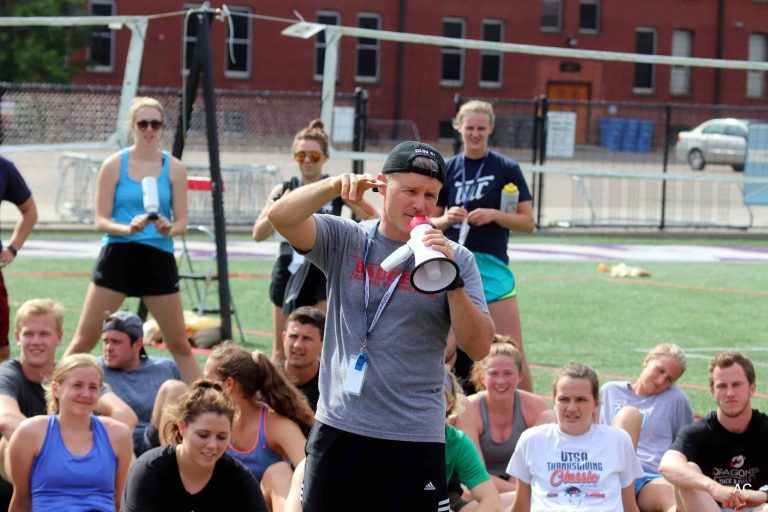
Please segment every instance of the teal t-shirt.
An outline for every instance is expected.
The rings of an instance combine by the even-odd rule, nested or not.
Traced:
[[[445,425],[445,453],[447,481],[451,481],[455,475],[461,483],[471,490],[476,486],[491,479],[475,446],[465,433],[449,425]]]

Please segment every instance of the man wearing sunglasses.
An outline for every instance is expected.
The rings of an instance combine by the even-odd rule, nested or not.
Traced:
[[[12,162],[0,156],[0,201],[10,201],[15,205],[21,214],[15,225],[8,243],[4,245],[0,242],[0,268],[7,266],[14,261],[19,251],[36,224],[38,216],[35,202],[32,196],[31,192],[20,173]],[[3,278],[2,272],[0,272],[0,361],[10,358],[10,347],[8,338],[10,313],[7,293]]]
[[[270,222],[294,247],[325,272],[328,282],[328,311],[320,371],[320,393],[315,424],[309,438],[303,492],[303,510],[339,510],[351,502],[370,503],[375,510],[448,510],[444,453],[443,354],[449,329],[453,328],[458,342],[473,359],[482,359],[489,351],[494,329],[484,298],[479,274],[470,251],[447,240],[441,231],[428,228],[422,242],[457,263],[460,271],[455,280],[442,291],[427,294],[418,292],[410,283],[415,264],[412,257],[387,273],[379,264],[410,238],[410,222],[415,216],[432,214],[446,173],[443,157],[428,144],[409,140],[394,147],[377,178],[366,175],[345,174],[302,187],[274,203],[268,215]],[[370,188],[383,196],[382,218],[357,224],[347,219],[312,213],[335,196],[357,203]]]

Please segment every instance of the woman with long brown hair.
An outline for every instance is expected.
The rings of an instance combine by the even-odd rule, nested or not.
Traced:
[[[313,413],[304,395],[294,387],[265,354],[259,351],[251,352],[241,346],[231,343],[224,343],[215,348],[210,354],[204,370],[206,378],[220,382],[234,402],[237,412],[234,420],[228,453],[243,462],[261,483],[262,491],[272,511],[281,510],[288,494],[293,471],[291,465],[295,465],[305,458],[304,448],[306,437],[313,422]]]

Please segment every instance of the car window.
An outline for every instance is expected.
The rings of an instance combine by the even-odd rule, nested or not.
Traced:
[[[725,132],[725,125],[721,124],[712,124],[702,129],[702,133],[707,134],[724,134]]]
[[[727,135],[743,137],[746,138],[747,136],[747,130],[741,126],[737,125],[728,125],[726,128],[726,133]]]

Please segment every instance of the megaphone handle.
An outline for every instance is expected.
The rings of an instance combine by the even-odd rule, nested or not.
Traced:
[[[391,254],[380,264],[381,268],[387,272],[391,271],[395,267],[403,263],[406,259],[410,257],[412,253],[411,247],[406,243]]]

